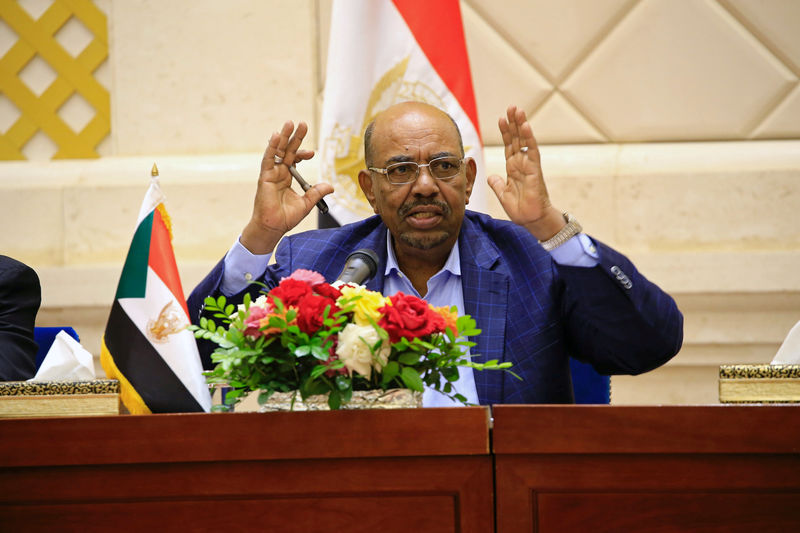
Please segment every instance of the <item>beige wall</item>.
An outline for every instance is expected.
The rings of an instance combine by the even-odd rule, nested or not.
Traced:
[[[664,368],[637,378],[614,378],[614,403],[704,403],[716,401],[716,366],[722,363],[769,361],[789,328],[800,318],[800,5],[795,0],[582,0],[499,2],[471,0],[462,5],[489,173],[504,170],[495,121],[509,103],[524,105],[542,144],[543,164],[554,203],[577,214],[589,232],[631,256],[643,272],[673,294],[686,314],[686,343],[678,357]],[[28,162],[0,162],[0,252],[28,262],[39,271],[44,286],[39,325],[74,324],[87,347],[95,353],[153,161],[158,162],[174,225],[176,253],[187,292],[223,253],[248,218],[261,149],[269,135],[286,119],[307,120],[313,128],[319,116],[330,8],[329,1],[188,1],[104,0],[96,2],[108,15],[109,58],[96,75],[111,92],[112,124],[110,136],[99,146],[100,160],[49,161],[53,148],[40,138],[25,150]],[[0,97],[0,129],[14,113]],[[12,36],[0,23],[0,52]],[[316,177],[312,163],[304,173]],[[495,201],[491,212],[502,216]]]

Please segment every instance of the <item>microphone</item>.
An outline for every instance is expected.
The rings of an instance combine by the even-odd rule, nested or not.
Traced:
[[[372,278],[377,272],[379,260],[377,255],[373,250],[367,249],[359,249],[349,255],[346,259],[344,267],[336,281],[342,284],[347,283],[352,283],[360,285]]]

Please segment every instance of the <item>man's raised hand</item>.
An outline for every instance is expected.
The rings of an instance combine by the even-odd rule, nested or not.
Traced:
[[[506,117],[500,118],[498,123],[505,149],[507,180],[495,174],[488,178],[488,183],[498,198],[503,208],[511,221],[526,228],[539,240],[546,240],[553,236],[566,224],[561,212],[551,205],[542,172],[538,145],[524,111],[513,105],[508,108]]]
[[[299,149],[308,129],[304,122],[300,122],[296,129],[290,120],[283,125],[281,131],[272,134],[262,160],[252,216],[242,233],[240,243],[252,253],[262,254],[271,252],[282,236],[302,221],[322,197],[333,192],[333,187],[325,182],[317,184],[303,194],[299,194],[291,189],[292,179],[288,166],[300,161],[311,159],[315,155],[313,151]]]

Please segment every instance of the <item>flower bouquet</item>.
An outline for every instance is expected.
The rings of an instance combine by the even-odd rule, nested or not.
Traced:
[[[298,269],[289,277],[254,300],[246,293],[242,305],[229,304],[224,296],[206,298],[205,308],[213,318],[201,318],[199,326],[190,326],[196,337],[210,340],[218,346],[211,356],[216,368],[206,373],[208,383],[223,384],[234,389],[226,395],[226,403],[234,404],[250,391],[260,391],[258,400],[263,406],[275,392],[292,393],[292,407],[296,398],[304,400],[317,395],[327,396],[329,408],[337,409],[351,400],[354,391],[406,388],[421,393],[425,385],[453,399],[466,404],[466,398],[454,390],[452,383],[458,379],[460,365],[479,370],[497,369],[506,370],[512,365],[494,360],[483,363],[472,362],[463,355],[474,343],[463,339],[480,333],[470,316],[457,316],[456,308],[434,308],[420,298],[400,293],[388,298],[357,284],[331,285],[319,273]]]

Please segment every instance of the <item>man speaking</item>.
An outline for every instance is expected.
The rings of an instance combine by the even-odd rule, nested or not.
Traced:
[[[333,187],[320,182],[300,195],[292,190],[291,164],[313,157],[313,152],[299,149],[308,127],[289,123],[271,137],[262,162],[252,217],[227,255],[193,291],[187,303],[194,322],[198,322],[205,296],[223,294],[239,302],[246,291],[256,294],[259,286],[249,286],[249,280],[259,280],[271,287],[298,267],[316,271],[333,281],[350,253],[359,249],[374,249],[379,259],[377,274],[366,286],[389,296],[399,291],[424,297],[432,306],[457,306],[459,314],[470,314],[483,332],[473,340],[472,356],[478,362],[494,359],[511,363],[521,381],[503,372],[476,372],[464,367],[454,387],[472,403],[568,403],[573,401],[569,356],[588,362],[602,374],[638,374],[658,367],[677,353],[682,343],[683,318],[672,298],[642,276],[625,256],[582,233],[577,219],[551,205],[542,174],[537,144],[524,112],[511,105],[499,125],[505,147],[507,177],[491,176],[487,180],[511,221],[501,221],[466,209],[476,176],[475,161],[465,157],[458,127],[447,114],[431,105],[407,101],[384,110],[367,128],[364,138],[366,167],[359,174],[359,184],[377,216],[335,229],[317,230],[289,236],[275,249],[280,239],[300,222]],[[452,405],[445,396],[427,390],[422,399],[425,406]],[[203,354],[205,367],[211,367],[208,353]],[[267,266],[274,250],[276,262]]]

